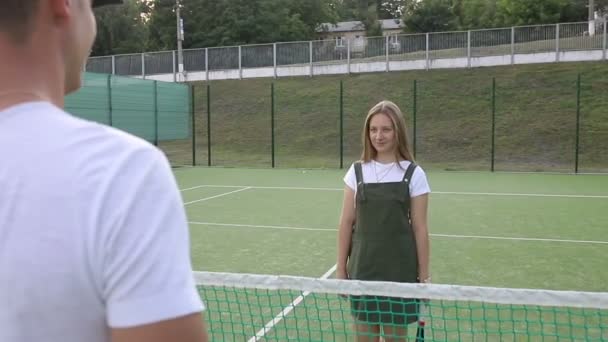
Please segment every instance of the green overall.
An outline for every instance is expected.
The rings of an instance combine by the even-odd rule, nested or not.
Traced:
[[[365,183],[362,176],[361,163],[357,162],[354,167],[357,181],[356,206],[356,221],[353,232],[347,267],[349,279],[416,283],[418,273],[418,261],[416,244],[410,218],[410,197],[409,184],[416,165],[410,164],[401,182],[375,183]],[[373,296],[351,296],[352,313],[357,320],[375,324],[407,324],[417,321],[417,303],[416,299],[393,298]]]

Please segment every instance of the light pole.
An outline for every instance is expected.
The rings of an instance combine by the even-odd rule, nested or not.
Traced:
[[[185,80],[184,77],[183,52],[182,49],[182,43],[184,38],[183,21],[181,17],[180,8],[180,0],[176,0],[176,7],[177,35],[177,39],[178,61],[179,81]]]
[[[595,17],[594,4],[594,0],[589,0],[588,10],[588,14],[589,28],[588,27],[589,36],[594,36],[595,34]]]

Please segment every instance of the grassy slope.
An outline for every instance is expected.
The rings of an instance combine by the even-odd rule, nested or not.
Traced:
[[[496,78],[496,170],[549,171],[573,171],[576,122],[576,82],[578,72],[582,75],[581,110],[580,171],[608,171],[608,64],[600,62],[582,63],[543,64],[485,68],[379,73],[313,77],[211,81],[212,164],[224,166],[267,167],[271,164],[270,91],[271,83],[275,84],[275,131],[276,165],[280,167],[339,167],[339,81],[344,81],[344,149],[346,166],[358,157],[360,149],[360,132],[366,112],[374,104],[383,99],[395,101],[404,111],[408,125],[412,127],[413,83],[417,79],[417,119],[416,158],[428,168],[468,170],[488,170],[491,158],[491,100],[492,78]],[[198,82],[195,87],[197,122],[197,157],[200,164],[207,162],[206,83]]]

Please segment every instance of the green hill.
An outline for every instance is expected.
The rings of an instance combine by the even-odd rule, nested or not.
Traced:
[[[329,168],[340,167],[340,80],[344,87],[344,165],[348,165],[359,156],[361,128],[367,111],[380,100],[388,99],[397,103],[403,111],[412,134],[414,102],[413,85],[417,81],[416,112],[416,158],[427,169],[462,170],[489,170],[491,165],[492,145],[492,79],[496,78],[495,103],[495,170],[573,172],[575,161],[577,98],[577,76],[581,74],[579,172],[608,172],[608,62],[589,62],[585,63],[560,63],[465,69],[395,72],[350,75],[282,78],[276,80],[267,78],[211,82],[211,130],[212,166],[271,167],[271,82],[275,88],[275,155],[277,167]],[[206,82],[194,82],[198,164],[207,164]]]

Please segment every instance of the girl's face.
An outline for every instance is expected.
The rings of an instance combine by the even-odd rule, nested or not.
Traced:
[[[380,113],[373,116],[370,121],[369,130],[369,137],[372,145],[379,154],[392,153],[395,147],[395,131],[392,121],[388,115]]]

